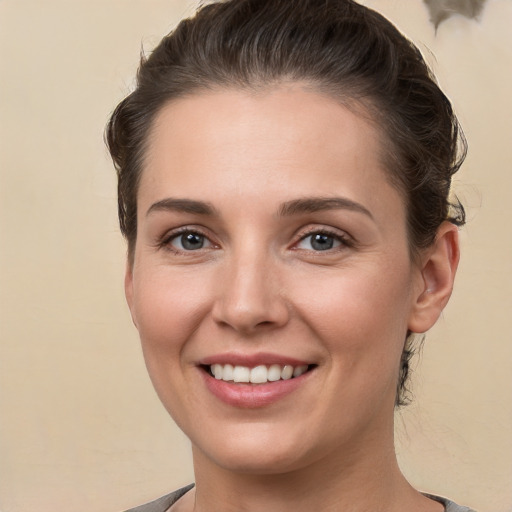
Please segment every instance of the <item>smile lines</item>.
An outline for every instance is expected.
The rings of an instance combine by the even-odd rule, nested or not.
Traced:
[[[220,365],[222,364],[214,364],[209,367],[211,375],[215,377],[215,379],[229,382],[242,383],[249,383],[258,384],[283,380],[288,380],[299,376],[308,371],[308,365],[301,365],[297,366],[272,364],[268,367],[264,365],[260,365],[252,368],[244,366],[234,366],[230,364]]]

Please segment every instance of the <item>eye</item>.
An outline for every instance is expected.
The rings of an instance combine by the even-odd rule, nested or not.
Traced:
[[[168,243],[171,247],[180,251],[193,251],[205,248],[211,247],[212,243],[203,235],[199,233],[192,231],[185,231],[177,235],[175,235],[169,239]]]
[[[342,245],[348,245],[347,241],[340,235],[320,231],[318,232],[314,232],[307,235],[300,240],[296,247],[299,249],[318,251],[325,251],[338,248]]]

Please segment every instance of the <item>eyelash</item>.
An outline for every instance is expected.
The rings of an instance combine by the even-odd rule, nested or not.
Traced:
[[[353,239],[348,236],[337,231],[324,228],[312,228],[300,236],[300,239],[294,244],[295,246],[306,239],[315,235],[321,235],[333,238],[333,239],[341,244],[337,247],[327,249],[323,251],[318,250],[318,251],[313,250],[310,252],[319,253],[323,252],[330,253],[349,247],[353,247],[354,243]],[[296,247],[295,250],[304,250]]]
[[[191,251],[181,250],[176,248],[172,246],[172,242],[176,239],[185,234],[189,234],[198,236],[203,238],[209,242],[214,248],[216,244],[213,243],[208,236],[196,228],[192,228],[187,226],[184,226],[175,230],[170,233],[166,233],[157,243],[157,248],[167,250],[177,255],[186,255],[190,253],[198,252],[203,248],[201,248],[196,251],[190,250]]]
[[[354,241],[347,235],[336,231],[324,228],[312,228],[301,235],[298,241],[294,243],[292,248],[295,250],[301,250],[308,251],[308,249],[301,249],[296,246],[305,240],[315,235],[322,235],[332,238],[341,245],[333,248],[329,248],[325,250],[316,250],[311,249],[310,252],[317,253],[323,253],[321,252],[332,253],[345,248],[354,246]],[[172,246],[171,242],[184,234],[196,235],[203,238],[209,242],[213,248],[217,246],[211,239],[199,229],[186,226],[182,226],[171,233],[166,233],[157,243],[158,249],[165,249],[177,255],[184,255],[197,252],[193,250],[186,251],[178,249]],[[198,252],[203,248],[200,248],[196,250]]]

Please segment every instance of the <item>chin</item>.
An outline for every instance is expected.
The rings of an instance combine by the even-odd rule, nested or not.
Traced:
[[[288,473],[299,470],[311,464],[315,458],[311,455],[316,453],[316,458],[321,458],[321,454],[325,451],[322,446],[316,446],[309,450],[304,435],[299,433],[284,432],[279,429],[273,429],[271,424],[264,426],[260,425],[252,427],[260,430],[255,431],[246,425],[240,425],[241,428],[235,429],[229,433],[218,431],[207,439],[192,439],[195,463],[206,459],[227,471],[249,475],[274,475]]]
[[[298,470],[308,464],[295,454],[284,453],[277,453],[273,450],[260,447],[256,452],[252,450],[242,450],[237,453],[223,454],[205,454],[215,464],[225,470],[234,473],[257,476],[285,474]],[[269,453],[261,453],[265,451]]]

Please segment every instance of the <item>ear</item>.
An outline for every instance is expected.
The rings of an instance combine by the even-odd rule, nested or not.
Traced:
[[[408,327],[410,331],[417,333],[424,333],[435,324],[451,295],[455,276],[459,260],[459,254],[458,227],[446,220],[440,227],[433,245],[427,249],[421,259],[420,266],[421,279],[418,288],[415,292],[414,301]]]
[[[135,313],[134,303],[133,278],[133,262],[128,260],[126,264],[124,284],[125,291],[125,295],[131,314],[132,320],[136,328],[138,328]]]

